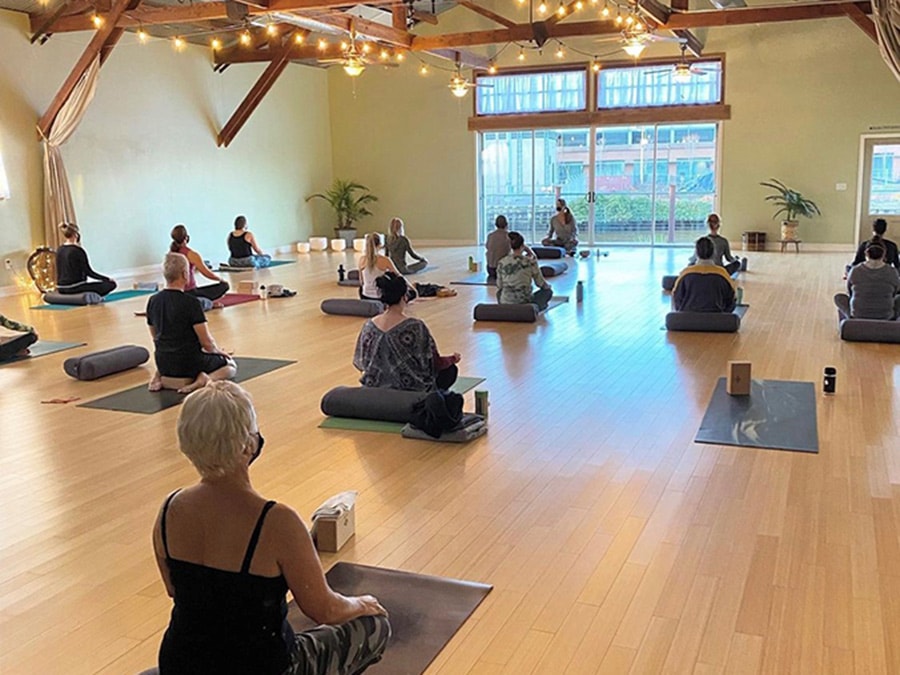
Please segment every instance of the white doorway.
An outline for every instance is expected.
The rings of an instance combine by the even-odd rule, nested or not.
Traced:
[[[877,218],[884,218],[888,224],[888,238],[895,238],[900,235],[900,135],[864,135],[861,139],[860,149],[858,202],[855,244],[869,238],[872,232],[872,223]]]

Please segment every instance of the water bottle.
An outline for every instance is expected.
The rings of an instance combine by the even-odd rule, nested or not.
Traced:
[[[743,303],[743,288],[739,286],[736,290],[736,304],[738,305],[742,305]]]
[[[578,279],[576,286],[576,301],[580,303],[583,301],[584,291],[583,281]]]
[[[475,271],[474,266],[474,257],[470,255],[469,257],[468,255],[468,268],[469,272],[473,272]]]
[[[474,392],[475,400],[475,413],[483,417],[485,421],[487,421],[489,404],[488,397],[488,392],[485,390],[477,390]]]
[[[342,282],[345,280],[345,270],[342,264],[340,264],[338,268],[338,273],[339,281]]]
[[[836,389],[836,368],[832,367],[825,367],[823,379],[823,393],[827,395],[831,395],[835,393]]]
[[[268,298],[268,290],[266,286],[262,284],[259,288],[259,293],[260,299],[265,300]]]

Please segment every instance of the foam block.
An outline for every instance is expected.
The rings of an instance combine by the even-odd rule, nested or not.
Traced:
[[[537,319],[539,313],[537,305],[529,303],[525,304],[513,304],[484,303],[475,305],[474,312],[474,321],[493,321],[534,323]]]
[[[543,276],[548,278],[558,276],[564,274],[568,271],[568,266],[564,260],[553,260],[551,261],[543,262],[539,264],[539,267]]]
[[[43,294],[43,301],[49,304],[68,305],[91,305],[103,303],[103,299],[99,294],[92,292],[88,292],[73,294],[65,294],[54,291]]]
[[[89,381],[115,373],[134,368],[148,361],[150,354],[146,348],[135,345],[127,345],[66,359],[63,365],[64,371],[73,378],[84,381]]]
[[[662,277],[662,288],[667,291],[672,291],[674,288],[677,279],[677,275],[666,275]]]
[[[324,299],[320,306],[322,312],[327,314],[369,317],[374,317],[383,312],[383,306],[381,302],[373,300],[345,298]]]
[[[841,320],[840,329],[840,338],[846,341],[874,342],[883,343],[900,343],[900,321],[896,321],[861,319],[852,319]]]
[[[386,388],[339,386],[329,391],[323,396],[320,406],[324,415],[391,422],[408,423],[412,419],[412,407],[428,394],[421,392],[414,392],[397,390]]]
[[[666,315],[666,329],[672,331],[716,332],[733,333],[739,330],[741,321],[739,315],[735,313],[719,312],[671,312]]]
[[[565,257],[566,253],[565,248],[561,247],[549,246],[535,245],[530,247],[538,259],[560,259]]]

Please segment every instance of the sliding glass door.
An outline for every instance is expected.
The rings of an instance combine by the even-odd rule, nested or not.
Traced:
[[[718,129],[715,123],[680,124],[532,130],[509,132],[484,132],[479,135],[480,236],[483,241],[498,214],[506,215],[512,228],[522,232],[531,241],[538,241],[547,233],[557,197],[565,198],[577,220],[580,239],[587,244],[675,245],[691,243],[705,228],[705,219],[717,202],[716,168]]]

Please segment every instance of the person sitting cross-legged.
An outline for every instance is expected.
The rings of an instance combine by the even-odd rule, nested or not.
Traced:
[[[727,239],[719,234],[721,223],[719,216],[715,213],[711,213],[707,218],[707,225],[710,232],[706,235],[712,242],[714,246],[714,252],[712,258],[714,264],[724,267],[729,275],[733,275],[741,269],[741,259],[732,255],[729,243]],[[697,260],[696,254],[690,257],[690,264],[695,264]]]
[[[547,308],[553,294],[552,288],[542,275],[537,260],[526,245],[521,234],[513,231],[509,233],[511,252],[499,261],[497,267],[497,296],[499,304],[536,304],[541,311]],[[538,291],[533,291],[533,285],[538,287]]]
[[[413,250],[404,230],[404,222],[398,217],[394,217],[390,222],[386,248],[388,255],[401,275],[414,274],[425,269],[428,263],[427,259],[421,256]],[[407,264],[407,256],[412,257],[416,262]]]
[[[704,312],[732,312],[736,305],[736,293],[733,280],[723,267],[714,263],[715,247],[713,241],[705,236],[695,240],[695,263],[686,267],[677,278],[672,293],[672,304],[675,311]]]
[[[507,218],[503,215],[498,215],[495,220],[495,230],[488,235],[485,241],[487,277],[489,281],[496,281],[497,275],[497,266],[500,260],[511,252],[511,247],[509,239],[508,224]]]
[[[895,268],[887,264],[884,260],[886,249],[878,238],[874,238],[865,251],[866,261],[853,267],[848,274],[848,286],[849,294],[839,293],[833,298],[841,319],[853,318],[883,320],[894,320],[900,316],[900,275]]]
[[[388,307],[382,314],[366,321],[359,334],[352,363],[362,374],[360,381],[364,387],[383,387],[400,390],[428,392],[448,390],[457,379],[458,371],[456,364],[462,359],[458,353],[440,357],[433,337],[423,321],[406,315],[405,310],[408,302],[407,283],[403,277],[389,271],[376,279],[381,294],[380,299]]]
[[[346,596],[331,590],[307,527],[292,507],[266,499],[252,486],[250,467],[263,451],[264,441],[250,396],[237,384],[222,381],[194,392],[184,400],[177,422],[178,446],[200,475],[198,483],[171,493],[162,506],[153,529],[153,546],[159,573],[173,604],[170,621],[159,646],[159,675],[358,675],[381,658],[392,634],[386,611],[373,595]],[[287,618],[286,595],[289,590],[301,611],[319,625],[309,630],[295,633]]]
[[[854,259],[851,264],[845,267],[845,279],[851,268],[866,261],[866,250],[870,244],[877,241],[882,245],[885,250],[885,254],[883,259],[886,264],[892,266],[900,272],[900,256],[897,245],[894,241],[884,238],[887,231],[887,221],[882,218],[878,218],[872,223],[873,235],[872,239],[861,242],[857,249]]]
[[[0,314],[0,328],[5,329],[0,332],[0,363],[18,357],[28,355],[28,348],[38,340],[38,335],[33,327],[16,322]]]
[[[190,237],[186,227],[182,224],[178,224],[171,231],[172,242],[170,246],[170,252],[180,254],[186,257],[189,263],[187,284],[183,291],[198,298],[204,298],[212,302],[212,307],[222,307],[221,303],[215,302],[229,291],[229,284],[211,271],[198,253],[189,247]],[[195,270],[205,277],[214,281],[215,283],[203,286],[198,286],[194,274]]]
[[[204,386],[212,381],[230,379],[235,376],[237,367],[233,359],[218,347],[210,331],[199,299],[185,292],[189,276],[189,261],[183,254],[170,253],[165,256],[163,268],[166,285],[165,289],[151,296],[147,304],[147,323],[155,348],[156,371],[149,385],[150,390],[177,389],[179,393],[187,393]]]
[[[109,277],[93,270],[81,242],[80,228],[75,223],[64,223],[59,226],[64,240],[56,252],[57,292],[64,294],[76,294],[92,292],[105,297],[117,287],[116,282]]]
[[[263,252],[258,245],[252,232],[246,229],[247,221],[246,216],[240,215],[235,218],[234,225],[234,231],[229,234],[227,241],[230,254],[228,264],[232,267],[265,268],[271,264],[271,257]]]

